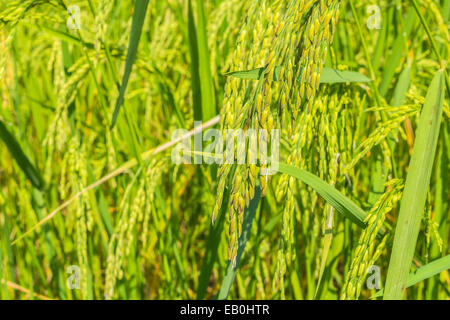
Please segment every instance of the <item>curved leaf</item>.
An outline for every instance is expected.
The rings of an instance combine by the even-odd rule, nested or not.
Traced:
[[[440,130],[443,107],[445,85],[443,71],[441,70],[435,76],[429,88],[425,101],[416,132],[416,137],[407,175],[394,237],[393,247],[388,269],[384,299],[402,299],[404,295],[409,270],[413,257],[419,232],[427,195]]]
[[[143,25],[145,18],[149,0],[137,0],[135,5],[132,23],[128,50],[126,59],[125,70],[119,94],[112,117],[111,128],[115,125],[120,108],[123,102],[125,93],[131,73],[133,65],[137,55],[137,51]]]
[[[23,151],[20,145],[16,140],[14,136],[10,133],[2,121],[0,119],[0,137],[4,142],[10,153],[15,160],[26,176],[35,187],[41,190],[43,189],[44,185],[43,181],[40,175]]]
[[[367,77],[357,72],[351,71],[340,71],[330,68],[325,67],[322,71],[320,83],[326,83],[330,84],[335,83],[370,82],[371,80]],[[265,68],[258,68],[253,70],[243,71],[236,71],[227,73],[224,75],[243,79],[257,80],[260,78],[260,74],[264,72]],[[274,74],[274,81],[278,81],[281,68],[276,66]]]
[[[450,269],[450,254],[444,257],[434,261],[418,269],[414,272],[408,275],[408,279],[406,284],[406,288],[410,287],[422,281],[430,278],[446,270]],[[383,296],[384,290],[382,289],[370,298],[374,298],[378,297]]]
[[[366,227],[364,220],[367,215],[365,211],[363,210],[352,201],[336,189],[315,175],[302,169],[286,164],[280,163],[279,166],[279,172],[287,174],[300,180],[311,187],[339,212],[356,224],[362,228]]]

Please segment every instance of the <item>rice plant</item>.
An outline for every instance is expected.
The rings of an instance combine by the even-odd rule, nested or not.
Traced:
[[[336,0],[147,0],[125,1],[83,0],[13,0],[0,2],[0,299],[294,299],[298,300],[359,299],[450,299],[449,255],[450,115],[449,102],[450,0],[388,0],[370,1]]]

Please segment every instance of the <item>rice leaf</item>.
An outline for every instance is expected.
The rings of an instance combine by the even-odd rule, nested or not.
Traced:
[[[125,93],[131,73],[133,65],[137,55],[137,51],[142,30],[143,25],[145,18],[149,0],[137,0],[135,4],[130,37],[127,55],[126,59],[125,70],[123,77],[122,82],[120,89],[119,94],[112,117],[111,128],[113,128],[116,122],[119,111],[123,102]]]
[[[450,255],[446,255],[448,256],[443,257],[421,267],[412,273],[409,274],[406,284],[406,289],[420,282],[439,274],[444,271],[450,269]],[[371,297],[372,298],[381,297],[384,293],[384,288]]]
[[[84,46],[88,48],[89,49],[95,49],[94,44],[86,42],[81,41],[80,39],[74,36],[62,31],[47,27],[48,26],[42,26],[41,28],[46,32],[51,35],[61,40],[74,45],[82,47]]]
[[[399,106],[403,105],[406,99],[406,94],[409,88],[410,82],[411,67],[407,66],[401,73],[397,84],[395,88],[393,97],[392,102],[392,106]]]
[[[328,67],[324,67],[321,76],[320,83],[326,83],[330,84],[335,83],[370,82],[371,80],[367,77],[357,72],[351,71],[339,71]],[[253,70],[243,71],[237,71],[226,73],[225,76],[229,76],[243,79],[258,80],[262,74],[265,70],[265,68],[258,68]],[[274,74],[274,81],[278,81],[281,68],[276,66]]]
[[[205,15],[203,2],[205,0],[196,0],[197,10],[197,27],[196,29],[197,33],[198,55],[199,62],[198,69],[200,78],[201,92],[202,119],[204,123],[212,118],[216,115],[215,92],[210,67],[210,57],[208,47],[207,32]]]
[[[244,220],[242,228],[242,232],[241,236],[238,241],[238,249],[236,259],[236,266],[234,267],[232,262],[229,260],[226,271],[227,270],[217,297],[220,301],[226,299],[236,276],[237,269],[239,265],[243,252],[247,243],[259,203],[261,195],[261,191],[258,185],[255,190],[255,196],[250,202],[249,207],[245,209],[244,216]]]
[[[441,121],[444,96],[444,79],[443,72],[441,69],[435,76],[429,88],[416,132],[417,132],[406,181],[395,232],[393,247],[388,270],[384,299],[402,299],[405,292],[407,279],[414,253],[419,232],[433,165]]]
[[[372,81],[369,78],[357,72],[351,71],[340,71],[333,69],[325,67],[322,72],[321,77],[320,83],[344,83],[348,82],[351,83],[358,82],[363,83]]]
[[[444,75],[447,92],[448,95],[450,95],[450,80],[447,73],[445,66],[447,65],[446,60],[443,59],[441,55],[438,47],[434,38],[431,30],[427,22],[421,12],[419,8],[419,6],[416,0],[410,0],[410,1],[414,8],[421,22],[422,26],[423,26],[431,44],[431,46],[439,62],[439,63],[443,69],[443,75]]]
[[[218,253],[218,247],[220,243],[223,228],[224,228],[227,206],[229,199],[231,191],[230,186],[225,191],[223,200],[223,204],[219,212],[215,222],[210,228],[210,233],[206,245],[206,251],[203,260],[200,274],[199,278],[199,282],[197,290],[197,299],[200,300],[205,298],[206,293],[210,280],[215,261],[216,261]],[[235,165],[231,172],[230,177],[228,182],[228,186],[232,185],[231,184],[234,170],[236,166]]]
[[[334,208],[354,223],[363,228],[367,227],[364,221],[367,214],[351,200],[336,189],[315,175],[311,173],[293,166],[281,163],[279,165],[279,172],[287,174],[300,180],[311,187],[329,203]]]
[[[198,45],[197,34],[194,17],[193,13],[192,8],[191,0],[188,0],[188,26],[189,46],[191,61],[190,65],[191,67],[191,72],[192,94],[194,113],[194,120],[198,121],[202,121],[202,101],[201,84],[199,72],[199,58]]]
[[[386,65],[383,70],[383,73],[379,88],[379,91],[382,96],[385,96],[388,91],[390,85],[397,69],[400,64],[405,52],[406,46],[406,40],[411,31],[415,21],[415,16],[414,11],[410,9],[407,14],[402,31],[398,35],[394,42],[391,55],[386,60]]]
[[[407,282],[407,287],[412,286],[426,279],[428,279],[446,270],[450,270],[450,254],[444,257],[436,260],[426,265],[421,267],[414,272],[409,274]]]
[[[22,149],[20,145],[15,138],[12,133],[10,133],[5,125],[1,119],[0,121],[0,138],[2,139],[10,153],[26,176],[35,187],[41,190],[45,189],[44,188],[44,184],[42,179],[39,173],[25,154]]]
[[[327,229],[324,236],[323,243],[324,243],[321,256],[321,260],[320,264],[319,275],[317,282],[317,284],[314,295],[314,299],[317,299],[319,291],[321,287],[327,260],[328,259],[328,255],[331,247],[333,237],[332,230],[333,229]]]

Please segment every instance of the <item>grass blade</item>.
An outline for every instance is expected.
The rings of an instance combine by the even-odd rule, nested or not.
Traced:
[[[408,276],[407,287],[412,286],[422,281],[440,273],[446,270],[450,270],[450,254],[444,257],[434,261],[420,268]]]
[[[196,0],[197,8],[197,42],[198,46],[199,70],[201,90],[202,112],[202,119],[204,123],[216,115],[215,91],[214,89],[210,66],[210,59],[208,47],[207,34],[203,0]]]
[[[194,120],[199,121],[203,120],[202,109],[202,100],[201,85],[199,71],[199,60],[198,45],[197,34],[194,17],[193,13],[192,8],[191,0],[188,0],[188,24],[189,46],[191,61],[191,72],[192,94],[194,113]]]
[[[394,238],[393,248],[387,276],[385,294],[384,299],[402,299],[404,295],[406,283],[415,249],[418,236],[433,164],[441,122],[442,112],[444,97],[444,80],[443,71],[439,71],[433,80],[428,91],[418,125],[416,138],[407,176]]]
[[[320,83],[324,84],[325,83],[331,84],[334,83],[370,82],[371,80],[367,77],[357,72],[349,71],[339,71],[328,67],[324,67],[321,76]],[[253,70],[243,71],[236,71],[227,73],[224,75],[244,79],[259,80],[262,72],[263,73],[266,68],[258,68]],[[281,68],[276,66],[274,74],[274,81],[278,81]]]
[[[381,96],[385,96],[388,91],[390,85],[397,69],[400,64],[403,57],[405,53],[406,45],[406,40],[412,29],[413,25],[415,21],[415,15],[413,11],[409,9],[407,16],[405,20],[405,24],[401,33],[397,37],[394,42],[391,55],[388,58],[385,66],[383,72],[382,79],[380,83],[379,90]]]
[[[450,183],[450,152],[449,148],[450,138],[450,124],[448,121],[443,123],[443,127],[441,128],[439,150],[437,154],[436,168],[435,175],[436,179],[435,186],[434,215],[433,219],[439,225],[438,230],[440,236],[443,240],[442,247],[447,249],[450,227],[449,203],[448,199]],[[439,294],[440,281],[435,277],[428,280],[427,299],[431,299],[435,300],[439,298]],[[431,244],[429,256],[431,260],[434,260],[442,257],[445,252],[442,252],[439,244],[435,242]]]
[[[414,272],[409,274],[406,284],[406,288],[410,287],[420,282],[430,278],[446,270],[450,270],[450,254],[444,257],[434,261],[418,269]],[[385,290],[381,290],[371,297],[372,298],[383,296]]]
[[[445,68],[446,64],[447,64],[445,60],[442,58],[435,40],[429,27],[424,17],[420,11],[419,7],[416,0],[410,0],[425,30],[433,49],[433,50],[437,57],[441,66],[441,68]],[[445,82],[447,90],[447,92],[450,96],[450,80],[446,71],[446,69],[443,69],[443,73],[445,78]]]
[[[50,35],[51,35],[61,40],[74,45],[81,47],[85,46],[89,49],[95,49],[94,45],[92,43],[84,42],[83,42],[78,38],[65,32],[50,28],[46,26],[42,26],[41,28]]]
[[[188,0],[188,32],[189,46],[191,61],[191,79],[193,95],[194,116],[194,120],[205,122],[214,117],[216,113],[215,91],[210,66],[210,57],[208,47],[204,8],[203,0],[196,0],[197,18],[197,24],[196,24],[192,8],[192,1]]]
[[[0,120],[0,138],[3,140],[11,155],[15,160],[26,176],[35,187],[43,191],[44,185],[43,180],[38,172],[23,151],[20,145],[12,134],[8,130],[2,120]]]
[[[408,90],[410,85],[410,81],[411,69],[408,65],[400,74],[398,82],[394,91],[392,102],[392,106],[402,106],[404,103],[406,99],[406,94]]]
[[[369,78],[357,72],[351,71],[340,71],[330,68],[324,67],[321,76],[320,83],[326,83],[330,84],[335,83],[353,83],[357,82],[362,83],[366,83],[372,81]]]
[[[137,55],[137,51],[143,25],[145,18],[149,0],[137,0],[135,5],[132,23],[131,30],[129,45],[126,59],[125,70],[122,81],[118,98],[115,107],[114,112],[112,117],[111,128],[115,125],[120,108],[123,102],[125,93],[131,73],[133,65]]]
[[[333,207],[338,211],[360,227],[365,228],[366,226],[364,220],[367,214],[351,200],[336,189],[315,175],[311,173],[293,166],[281,163],[279,165],[279,172],[287,174],[300,180],[311,187],[329,203]]]
[[[231,190],[229,186],[231,185],[233,174],[235,168],[233,168],[229,176],[228,187],[225,191],[222,208],[220,209],[215,223],[211,226],[209,235],[206,246],[206,250],[204,258],[202,263],[197,292],[197,299],[200,300],[205,298],[206,293],[209,283],[214,264],[217,258],[218,252],[218,247],[220,243],[222,232],[224,226],[226,214],[227,206],[229,199]]]
[[[333,237],[332,230],[331,228],[327,228],[325,232],[324,239],[324,244],[321,256],[321,260],[320,264],[319,275],[317,282],[317,284],[314,295],[314,299],[317,299],[319,291],[320,288],[322,284],[322,280],[326,266],[326,264],[331,246]]]
[[[251,228],[255,217],[261,195],[261,191],[258,185],[255,190],[255,196],[250,202],[249,207],[245,209],[243,226],[242,227],[242,233],[239,239],[238,250],[236,260],[236,267],[233,267],[233,263],[230,261],[228,262],[226,274],[224,278],[217,298],[220,300],[226,299],[236,276],[237,269],[239,266],[240,261],[244,250],[250,235]]]

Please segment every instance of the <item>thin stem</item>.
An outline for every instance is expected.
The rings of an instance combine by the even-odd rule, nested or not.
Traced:
[[[433,37],[430,29],[426,21],[419,8],[416,0],[410,0],[424,28],[431,43],[433,50],[435,53],[439,61],[440,66],[443,70],[445,79],[447,92],[450,97],[450,80],[446,71],[446,63],[442,58],[436,43]]]
[[[378,107],[382,107],[381,100],[376,83],[375,84],[376,77],[373,66],[371,60],[368,48],[365,40],[359,20],[352,0],[348,0],[357,26],[358,32],[360,36],[363,47],[364,52],[366,57],[367,65],[369,72],[371,80],[372,78],[371,86],[374,93],[375,101],[376,102]]]

